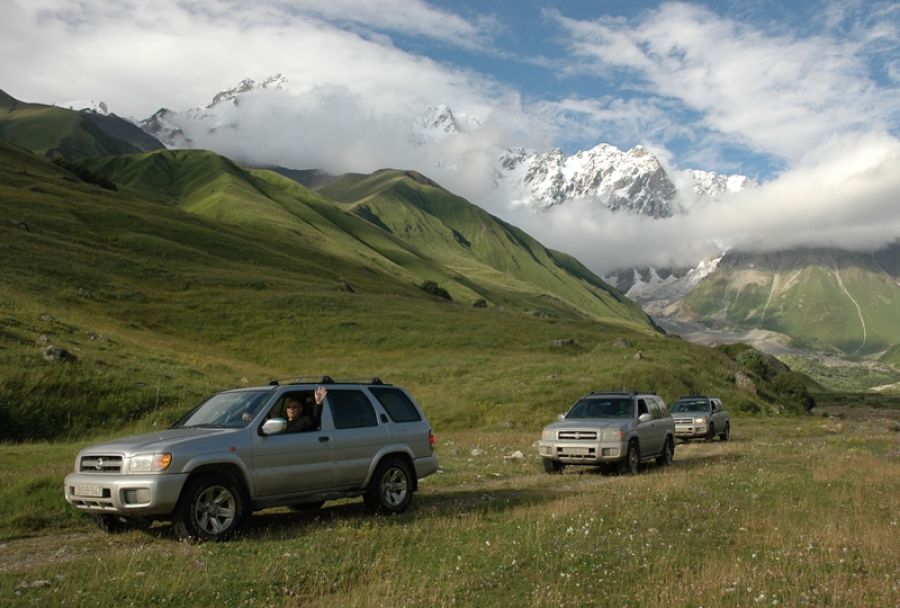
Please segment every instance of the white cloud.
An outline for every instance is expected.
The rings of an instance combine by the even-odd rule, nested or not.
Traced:
[[[699,125],[725,135],[753,150],[791,160],[836,135],[867,129],[883,130],[898,109],[897,90],[881,87],[869,77],[863,38],[835,39],[824,34],[801,36],[766,32],[744,23],[721,17],[707,9],[684,3],[667,3],[635,23],[606,17],[595,21],[578,21],[557,15],[556,19],[571,36],[570,48],[574,58],[572,73],[607,78],[616,75],[631,81],[647,95],[678,101],[687,111],[700,113]]]
[[[594,270],[603,273],[629,265],[685,266],[725,249],[764,251],[805,247],[831,247],[868,251],[877,250],[900,239],[900,213],[897,208],[900,192],[900,142],[888,135],[866,134],[835,139],[799,166],[768,183],[732,196],[726,201],[709,201],[691,206],[690,213],[662,220],[611,212],[586,202],[573,201],[539,217],[522,216],[515,218],[545,244],[571,252]]]

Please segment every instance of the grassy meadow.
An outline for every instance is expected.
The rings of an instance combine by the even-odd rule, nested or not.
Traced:
[[[674,466],[664,470],[650,465],[637,477],[603,475],[591,469],[568,469],[559,477],[542,473],[534,446],[537,433],[521,431],[446,431],[437,436],[442,471],[424,480],[409,512],[397,517],[371,517],[358,500],[329,503],[316,514],[274,509],[254,514],[242,535],[231,543],[192,545],[175,540],[167,524],[108,537],[63,502],[59,486],[78,444],[35,444],[0,447],[0,480],[17,491],[4,494],[3,502],[22,511],[19,521],[3,520],[4,540],[0,540],[0,605],[104,606],[426,606],[894,606],[900,602],[900,434],[884,419],[807,417],[737,418],[731,442],[678,444]],[[26,535],[26,510],[53,512],[45,528]]]

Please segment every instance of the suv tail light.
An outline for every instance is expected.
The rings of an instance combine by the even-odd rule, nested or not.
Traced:
[[[431,429],[429,429],[428,438],[429,444],[432,449],[435,447],[436,443],[436,438],[434,434]]]

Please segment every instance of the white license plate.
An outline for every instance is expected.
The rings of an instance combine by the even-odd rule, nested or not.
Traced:
[[[589,454],[589,448],[579,447],[570,447],[565,450],[566,454],[579,455],[585,455]]]
[[[103,487],[99,484],[75,484],[74,489],[75,496],[94,497],[103,497]]]

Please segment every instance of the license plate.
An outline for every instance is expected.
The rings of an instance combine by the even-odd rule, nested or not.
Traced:
[[[103,497],[103,487],[99,484],[75,484],[74,489],[75,496],[94,497]]]
[[[571,447],[566,449],[566,453],[574,455],[585,455],[589,454],[589,449],[582,447]]]

